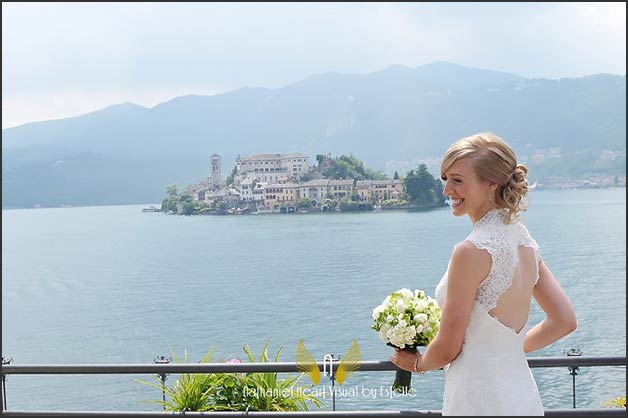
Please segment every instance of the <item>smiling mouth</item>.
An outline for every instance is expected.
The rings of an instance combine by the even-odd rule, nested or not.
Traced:
[[[465,199],[455,199],[451,198],[450,200],[451,204],[451,208],[452,206],[454,208],[459,206],[463,203]]]

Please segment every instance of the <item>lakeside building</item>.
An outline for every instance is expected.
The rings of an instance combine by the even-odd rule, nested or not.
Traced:
[[[260,183],[255,182],[252,190],[254,206],[257,208],[265,206],[264,205],[264,197],[265,189],[268,184],[269,183],[263,182],[258,182]]]
[[[214,188],[206,181],[201,181],[200,183],[189,186],[183,190],[183,193],[188,194],[191,196],[193,200],[207,203],[211,203],[213,201],[226,201],[231,206],[237,206],[241,200],[241,191],[235,188],[225,188],[227,187]]]
[[[267,184],[262,186],[263,192],[263,204],[267,210],[272,210],[279,206],[297,206],[299,198],[298,191],[298,185],[294,183],[280,183],[278,184]]]
[[[258,154],[248,157],[239,157],[236,161],[236,175],[233,183],[238,184],[248,177],[252,178],[259,182],[284,182],[289,180],[298,181],[310,169],[308,155],[297,153],[290,153],[288,154]]]
[[[387,200],[398,201],[402,200],[404,193],[403,184],[401,180],[357,180],[355,187],[355,194],[357,194],[360,202],[377,202]]]
[[[299,194],[299,198],[308,198],[312,200],[315,204],[322,202],[322,200],[326,198],[327,194],[328,187],[330,180],[328,179],[314,179],[301,184],[300,183],[298,188]]]
[[[240,194],[240,200],[245,203],[250,203],[254,201],[254,196],[253,191],[257,183],[254,178],[247,177],[239,183]]]
[[[350,198],[353,194],[355,180],[351,179],[341,179],[339,180],[329,180],[327,193],[327,197],[335,199],[346,197]]]
[[[238,157],[233,185],[228,186],[223,183],[221,172],[221,157],[217,154],[212,154],[210,176],[198,183],[187,187],[184,192],[190,194],[194,200],[209,203],[224,201],[231,207],[247,207],[251,209],[272,211],[288,207],[296,208],[300,199],[309,198],[314,206],[324,206],[326,200],[347,198],[363,202],[381,202],[385,200],[400,201],[404,196],[403,183],[399,180],[364,180],[342,179],[313,179],[300,184],[298,180],[310,169],[307,155],[294,153],[292,154],[257,154],[250,157]]]

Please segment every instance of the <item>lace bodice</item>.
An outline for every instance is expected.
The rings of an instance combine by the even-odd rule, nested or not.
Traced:
[[[498,415],[511,416],[518,415],[531,416],[544,414],[543,406],[523,348],[526,334],[524,330],[517,332],[503,324],[489,313],[496,306],[500,297],[512,283],[519,260],[519,246],[533,247],[537,266],[535,281],[538,281],[538,264],[540,260],[538,245],[521,222],[507,223],[503,222],[504,212],[500,209],[493,209],[475,223],[471,232],[466,239],[480,249],[488,251],[492,258],[491,270],[478,289],[460,353],[450,364],[445,366],[445,385],[442,415]],[[442,307],[445,302],[449,267],[436,288],[436,298]]]
[[[477,248],[486,250],[491,254],[493,262],[490,273],[480,285],[475,299],[488,311],[495,307],[499,298],[511,284],[516,267],[519,261],[518,250],[519,246],[533,247],[537,264],[540,260],[538,244],[530,235],[526,227],[518,221],[513,223],[506,224],[503,220],[505,215],[502,209],[493,209],[482,218],[474,224],[472,231],[466,239],[474,244]],[[538,282],[538,266],[536,280]]]

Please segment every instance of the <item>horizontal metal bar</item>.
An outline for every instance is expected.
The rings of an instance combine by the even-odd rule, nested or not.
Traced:
[[[578,416],[586,417],[593,416],[599,417],[614,416],[626,416],[626,410],[623,408],[590,409],[581,408],[574,409],[553,409],[545,410],[545,416],[567,416],[565,417]]]
[[[593,366],[626,366],[626,356],[603,356],[599,357],[571,356],[567,356],[565,357],[532,357],[528,358],[528,363],[531,368],[546,367],[578,366],[582,367]]]
[[[220,418],[247,416],[259,418],[309,418],[316,417],[343,418],[363,417],[378,418],[396,418],[426,416],[442,416],[441,412],[434,410],[408,410],[406,411],[323,411],[301,412],[178,412],[128,411],[3,411],[1,415],[11,417],[24,417],[28,416],[49,417],[81,416],[90,417],[152,417],[175,416],[206,416]],[[594,409],[545,409],[545,416],[578,416],[587,417],[626,416],[626,410],[622,408]]]
[[[345,417],[349,418],[358,417],[384,418],[393,417],[440,416],[442,415],[440,411],[323,411],[301,412],[222,412],[187,412],[183,413],[177,412],[152,412],[110,411],[104,412],[90,411],[3,411],[3,416],[12,416],[16,417],[29,416],[51,417],[70,416],[105,417],[138,417],[175,416],[205,416],[225,418],[230,417],[248,416],[260,418],[277,418],[281,417],[292,418],[301,418],[324,417],[340,418]]]
[[[257,372],[300,372],[296,362],[275,362],[273,363],[201,363],[141,364],[42,364],[20,365],[4,365],[0,371],[4,375],[43,374],[140,374],[163,373],[234,373]],[[626,356],[602,357],[568,356],[564,357],[536,357],[528,358],[529,365],[533,368],[537,367],[590,366],[626,366]],[[358,371],[394,371],[398,369],[390,361],[365,361],[360,363]],[[323,362],[317,362],[319,369],[323,371]],[[340,363],[335,361],[336,366]]]

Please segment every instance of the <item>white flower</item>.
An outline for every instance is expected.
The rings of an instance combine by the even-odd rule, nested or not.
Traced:
[[[398,300],[396,304],[397,310],[400,312],[405,312],[406,308],[405,304],[403,300]]]
[[[417,333],[415,327],[411,326],[407,326],[405,329],[405,333],[406,337],[409,337],[410,341],[413,340]]]
[[[425,324],[428,320],[428,315],[423,313],[418,313],[420,314],[416,314],[413,319],[420,324]]]
[[[420,345],[427,345],[435,335],[439,328],[441,311],[436,301],[428,296],[421,290],[412,291],[404,288],[388,295],[382,304],[373,309],[372,316],[375,324],[371,327],[378,331],[378,335],[381,340],[402,349],[406,347],[416,347]]]
[[[382,305],[378,305],[373,311],[373,319],[376,320],[377,320],[380,314],[384,312],[386,308]]]

